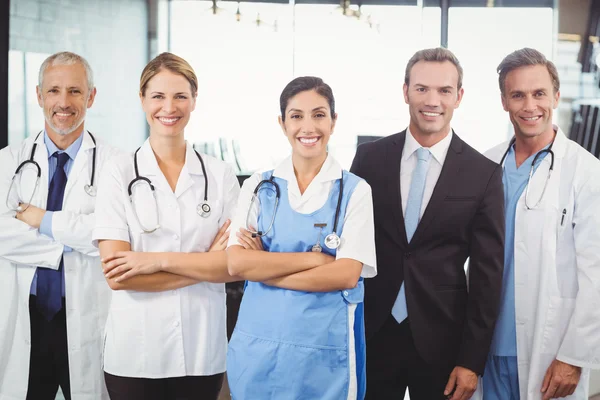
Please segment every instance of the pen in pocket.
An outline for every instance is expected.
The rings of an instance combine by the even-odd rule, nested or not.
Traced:
[[[561,226],[563,226],[564,221],[567,211],[566,209],[563,209],[561,221]]]

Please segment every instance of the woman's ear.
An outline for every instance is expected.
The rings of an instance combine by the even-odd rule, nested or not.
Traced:
[[[334,129],[337,122],[338,116],[337,112],[336,114],[335,112],[332,119],[331,134],[335,133],[334,132]]]
[[[279,115],[278,118],[278,122],[285,136],[287,134],[286,131],[285,126],[285,122],[283,120],[281,115]]]

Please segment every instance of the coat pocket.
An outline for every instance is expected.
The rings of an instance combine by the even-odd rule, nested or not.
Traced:
[[[229,346],[227,360],[229,386],[233,400],[266,399],[325,399],[330,400],[345,398],[348,384],[347,353],[346,349],[329,349],[300,346],[250,336],[236,329]]]
[[[543,334],[542,349],[542,353],[547,354],[557,354],[569,324],[575,304],[575,299],[570,299],[551,296],[549,300]]]

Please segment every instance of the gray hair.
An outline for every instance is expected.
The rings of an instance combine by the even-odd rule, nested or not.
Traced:
[[[94,88],[93,77],[93,73],[91,67],[85,58],[74,53],[70,52],[60,52],[52,55],[47,58],[42,64],[39,71],[38,84],[41,89],[43,82],[44,74],[49,67],[57,65],[71,65],[79,63],[83,65],[85,69],[87,79],[88,89],[90,91]]]
[[[407,63],[405,74],[405,85],[409,85],[410,72],[415,64],[420,61],[431,62],[443,62],[447,61],[453,64],[457,68],[458,76],[457,89],[461,89],[463,78],[463,69],[457,57],[449,50],[445,48],[437,47],[439,48],[424,49],[416,52]]]
[[[555,94],[560,90],[560,81],[556,67],[553,62],[549,61],[542,53],[537,50],[530,48],[523,48],[513,52],[506,56],[498,66],[497,71],[499,75],[499,85],[501,93],[504,97],[505,94],[504,89],[506,78],[509,72],[522,67],[529,66],[541,65],[546,67],[551,78]]]

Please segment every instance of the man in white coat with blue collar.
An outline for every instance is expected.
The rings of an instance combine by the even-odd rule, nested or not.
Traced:
[[[514,139],[487,152],[487,157],[503,165],[506,224],[505,262],[501,308],[483,378],[483,400],[531,400],[563,398],[571,400],[588,400],[589,369],[600,368],[600,179],[600,161],[574,142],[568,139],[558,127],[552,124],[553,111],[558,107],[560,83],[555,66],[536,50],[525,48],[509,54],[498,67],[502,103],[514,127]]]
[[[45,117],[45,129],[22,142],[0,150],[0,278],[0,400],[49,400],[55,398],[59,385],[66,399],[98,400],[108,398],[102,372],[103,333],[110,300],[110,290],[105,282],[97,249],[92,245],[91,234],[95,221],[94,215],[96,183],[99,172],[116,152],[83,128],[86,112],[93,104],[96,92],[91,69],[86,60],[76,54],[65,52],[52,55],[45,60],[40,69],[37,97]]]

